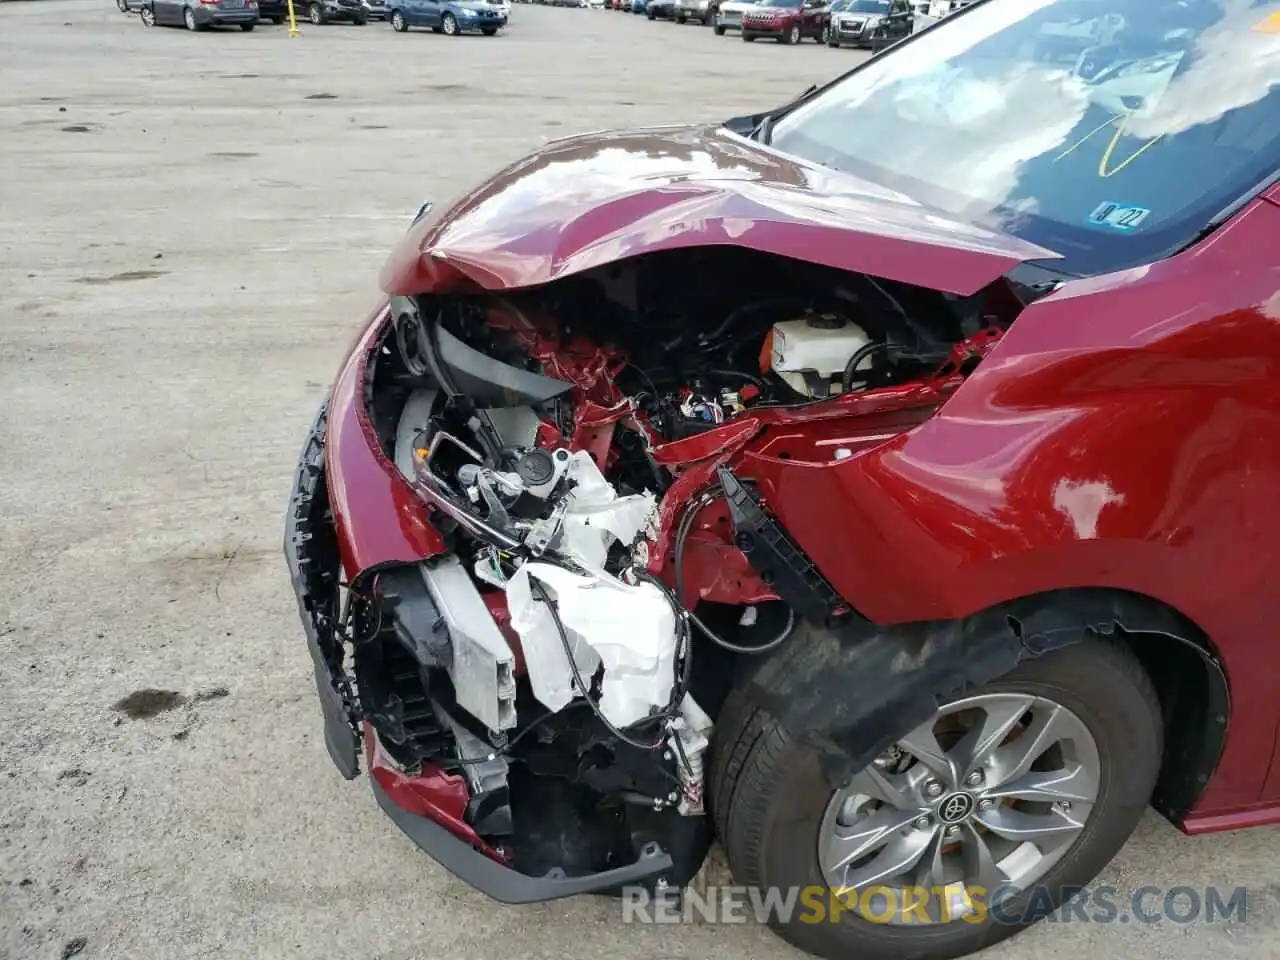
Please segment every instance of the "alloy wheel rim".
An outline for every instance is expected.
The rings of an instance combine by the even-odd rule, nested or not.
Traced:
[[[988,908],[1037,882],[1066,854],[1084,830],[1097,799],[1101,770],[1097,744],[1085,724],[1069,709],[1046,698],[1014,693],[995,693],[966,698],[944,706],[931,719],[902,738],[830,799],[819,833],[819,860],[825,881],[836,892],[875,890],[867,907],[893,924],[920,919],[895,912],[909,887],[927,892],[913,897],[933,923],[953,921],[975,911],[971,895],[976,887]]]
[[[143,7],[141,11],[141,17],[144,24],[150,26],[153,22],[153,14],[150,8]]]
[[[195,24],[195,20],[193,12],[189,9],[185,11],[184,18],[185,23],[188,28],[194,28]]]
[[[453,35],[456,30],[456,24],[452,17],[446,17],[443,23],[443,27],[446,34]]]
[[[791,39],[793,43],[798,43],[800,39],[800,31],[797,25],[791,28]]]
[[[321,21],[321,9],[317,6],[313,5],[309,10],[309,15],[313,24],[319,25]]]
[[[403,27],[403,20],[401,14],[397,11],[392,18],[393,27],[398,31],[402,31]]]

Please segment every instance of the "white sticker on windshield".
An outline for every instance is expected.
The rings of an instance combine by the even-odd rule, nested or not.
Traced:
[[[1100,204],[1088,217],[1088,221],[1091,225],[1104,227],[1124,232],[1135,230],[1152,212],[1146,208],[1107,201]]]

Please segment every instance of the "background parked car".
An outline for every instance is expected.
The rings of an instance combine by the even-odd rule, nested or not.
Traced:
[[[631,0],[630,11],[634,14],[643,14],[647,5],[647,0]]]
[[[740,30],[742,26],[742,19],[744,12],[758,4],[761,0],[725,0],[718,6],[713,23],[716,35],[723,35],[729,30]]]
[[[682,24],[692,20],[704,25],[712,25],[715,13],[719,5],[719,0],[677,0],[674,15],[676,22]]]
[[[139,0],[116,0],[116,4],[119,10],[124,13],[135,13],[141,8],[142,4]]]
[[[909,0],[853,0],[842,13],[833,17],[827,45],[834,47],[847,44],[857,47],[869,47],[874,51],[890,45],[911,33],[913,28],[915,12]]]
[[[824,43],[828,40],[832,23],[837,14],[849,8],[853,0],[832,0],[828,4],[823,13],[823,26],[821,39]]]
[[[660,19],[674,19],[676,0],[648,0],[645,11],[647,18],[651,20]]]
[[[287,0],[258,0],[258,12],[260,20],[266,20],[278,25],[284,22],[288,14],[288,7]]]
[[[387,0],[361,0],[364,9],[368,20],[386,20],[389,15],[389,9],[387,4]]]
[[[479,32],[487,36],[495,35],[506,22],[506,18],[500,14],[497,7],[483,0],[391,0],[390,23],[396,32],[407,32],[411,26],[428,27],[434,32],[457,37],[465,32]]]
[[[743,14],[742,38],[746,43],[762,37],[774,39],[783,44],[795,44],[807,37],[821,42],[826,4],[824,0],[764,0],[747,11]]]
[[[140,15],[144,26],[167,25],[185,26],[188,30],[197,31],[216,25],[238,25],[244,32],[252,31],[258,19],[257,0],[146,0],[140,8]]]
[[[321,25],[331,22],[349,22],[364,26],[369,20],[361,0],[294,0],[295,16],[305,12],[306,17],[315,25]]]

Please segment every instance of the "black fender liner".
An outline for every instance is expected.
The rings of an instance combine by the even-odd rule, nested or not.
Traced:
[[[904,733],[929,719],[940,705],[1009,673],[1021,662],[1073,644],[1090,635],[1151,634],[1194,648],[1207,668],[1205,728],[1195,740],[1199,748],[1166,764],[1152,802],[1175,823],[1189,811],[1220,758],[1229,710],[1227,679],[1214,655],[1189,637],[1187,625],[1176,613],[1136,596],[1103,589],[1077,589],[1011,601],[959,621],[922,622],[883,628],[862,621],[817,634],[816,642],[828,648],[819,656],[802,658],[814,668],[780,668],[797,653],[787,648],[758,667],[743,689],[748,702],[767,713],[798,739],[818,751],[832,789],[839,789]]]

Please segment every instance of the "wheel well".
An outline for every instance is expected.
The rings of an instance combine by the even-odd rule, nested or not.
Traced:
[[[1229,683],[1220,657],[1207,635],[1188,618],[1162,602],[1146,596],[1125,591],[1065,590],[1037,598],[1079,624],[1078,611],[1083,611],[1085,627],[1123,642],[1136,656],[1155,687],[1160,701],[1164,730],[1164,748],[1160,776],[1152,796],[1152,806],[1173,823],[1178,825],[1194,806],[1216,767],[1223,747],[1229,713]]]

